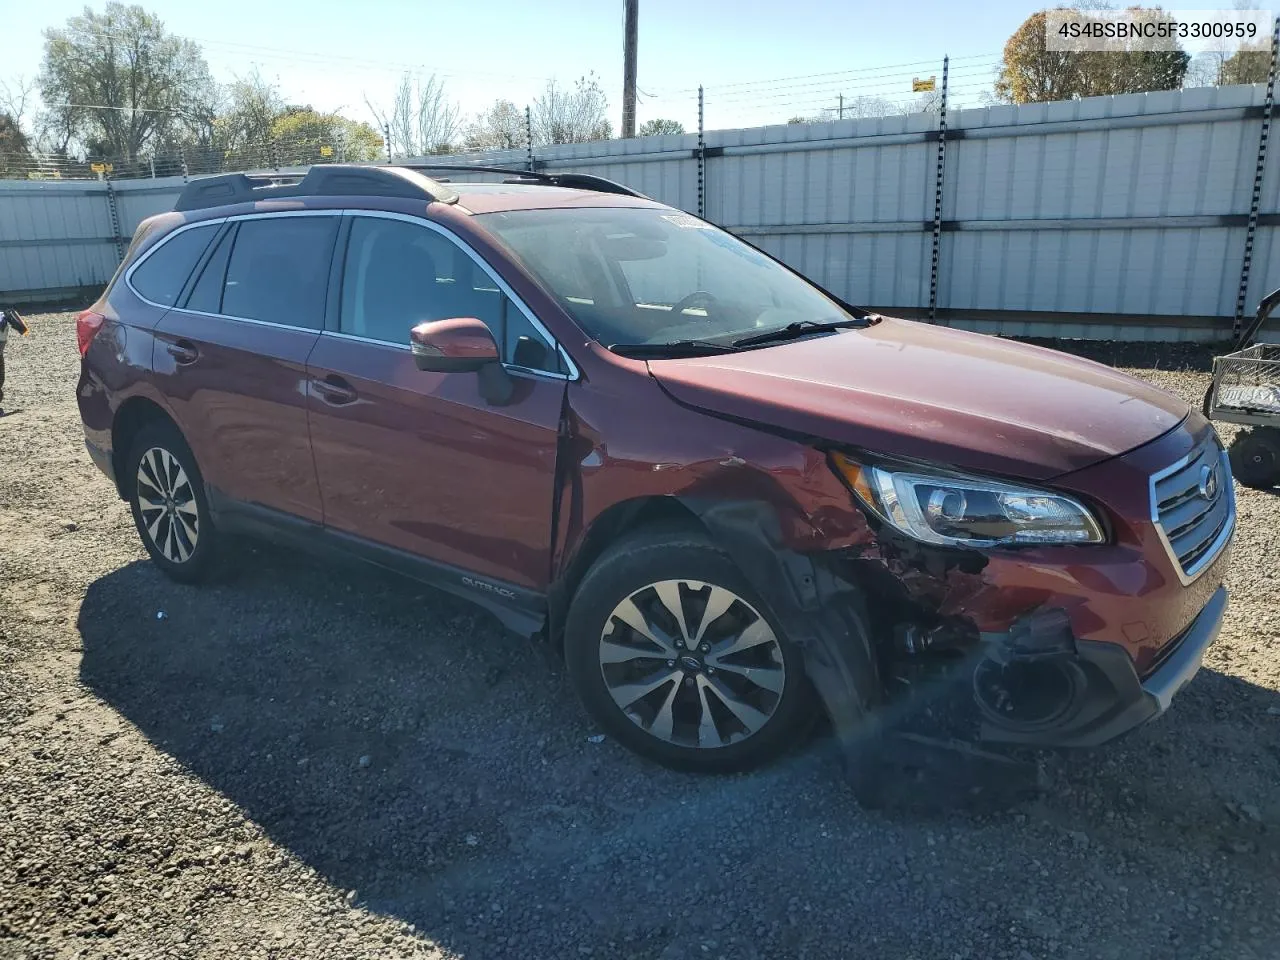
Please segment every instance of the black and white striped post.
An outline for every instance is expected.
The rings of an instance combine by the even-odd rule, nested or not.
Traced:
[[[944,55],[940,103],[935,186],[935,197],[932,230],[932,241],[929,316],[930,323],[936,322],[938,292],[940,245],[945,164],[947,121],[947,97],[948,87],[949,57]]]
[[[531,172],[535,171],[535,162],[533,148],[533,142],[531,112],[531,107],[527,105],[525,112],[525,121],[527,164],[527,169]]]
[[[705,151],[704,128],[704,93],[702,85],[698,86],[698,135],[697,158],[698,213],[699,217],[705,217]]]
[[[1240,279],[1233,323],[1233,337],[1238,337],[1243,324],[1260,204],[1261,195],[1274,102],[1274,95],[1277,70],[1277,59],[1280,54],[1280,17],[1276,17],[1273,27],[1270,64],[1260,129],[1256,164]]]

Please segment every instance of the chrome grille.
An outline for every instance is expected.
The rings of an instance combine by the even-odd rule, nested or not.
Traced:
[[[1183,582],[1187,584],[1212,562],[1230,538],[1235,520],[1234,497],[1229,463],[1225,453],[1215,441],[1211,440],[1194,452],[1151,478],[1152,519],[1160,535],[1176,564]]]

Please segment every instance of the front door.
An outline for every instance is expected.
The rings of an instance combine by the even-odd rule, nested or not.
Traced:
[[[351,216],[339,306],[307,363],[311,439],[328,527],[480,576],[541,591],[548,581],[557,436],[567,378],[551,340],[472,252],[437,226],[412,218],[370,215]],[[516,387],[509,401],[497,406],[483,399],[477,373],[434,373],[417,370],[409,348],[409,331],[416,323],[459,316],[479,317],[493,330]]]
[[[267,507],[315,522],[322,520],[321,500],[308,435],[306,404],[306,361],[317,340],[323,323],[326,288],[339,215],[257,217],[231,222],[197,268],[195,282],[179,306],[167,313],[156,328],[153,366],[159,385],[171,402],[208,484],[230,501]]]

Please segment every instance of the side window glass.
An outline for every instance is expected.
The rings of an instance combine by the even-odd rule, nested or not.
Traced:
[[[215,314],[220,313],[222,309],[221,303],[226,270],[236,231],[234,224],[223,236],[201,270],[185,305],[185,309]]]
[[[505,361],[532,368],[559,372],[558,358],[528,320],[500,290],[496,282],[457,243],[427,228],[399,220],[358,216],[353,219],[345,261],[339,324],[340,332],[395,344],[407,344],[412,327],[423,322],[459,317],[474,317],[483,321],[492,332]]]
[[[217,223],[189,229],[175,235],[160,245],[132,274],[131,283],[137,292],[154,303],[170,306],[174,305],[182,291],[191,272],[217,231]]]
[[[421,322],[465,315],[458,313],[460,285],[455,281],[453,253],[456,247],[443,236],[405,221],[368,217],[353,218],[344,267],[339,332],[402,345],[408,343],[410,329]]]
[[[503,329],[502,356],[507,363],[530,369],[564,374],[557,351],[553,351],[543,335],[539,333],[520,308],[504,296],[503,300],[505,323]]]
[[[230,316],[314,329],[322,328],[327,282],[334,236],[339,220],[336,216],[253,218],[241,222],[230,254],[220,313]]]

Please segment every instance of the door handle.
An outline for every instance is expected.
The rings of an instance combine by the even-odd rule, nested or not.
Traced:
[[[358,396],[354,388],[341,377],[331,375],[322,379],[312,379],[310,382],[313,389],[325,402],[336,405],[348,404],[354,402]]]
[[[183,340],[166,345],[167,352],[174,358],[178,365],[183,366],[193,364],[199,357],[199,351],[194,345],[187,341]]]

